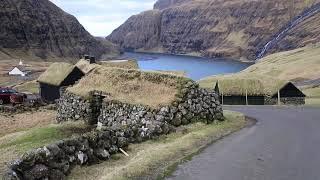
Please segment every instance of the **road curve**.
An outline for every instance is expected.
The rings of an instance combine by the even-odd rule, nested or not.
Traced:
[[[286,107],[256,106],[244,107],[225,107],[225,109],[242,112],[248,116],[258,119],[257,125],[242,130],[208,147],[200,154],[196,156],[190,161],[179,166],[172,176],[166,179],[183,180],[320,180],[320,109],[303,107]]]

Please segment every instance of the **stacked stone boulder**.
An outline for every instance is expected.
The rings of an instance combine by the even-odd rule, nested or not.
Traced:
[[[65,179],[74,165],[86,165],[109,159],[111,154],[118,152],[119,148],[126,148],[129,143],[138,143],[174,131],[176,127],[199,121],[203,121],[210,123],[216,120],[223,120],[223,111],[219,101],[219,98],[215,92],[199,88],[199,85],[192,81],[186,81],[179,86],[179,91],[176,95],[175,101],[170,105],[154,108],[144,105],[138,105],[121,102],[114,100],[102,95],[102,92],[91,92],[92,98],[83,98],[66,91],[57,102],[58,113],[57,122],[84,120],[91,124],[96,121],[98,129],[93,132],[75,138],[63,140],[53,144],[37,149],[25,154],[22,158],[12,162],[9,166],[9,170],[6,174],[4,179],[8,180],[25,179]]]

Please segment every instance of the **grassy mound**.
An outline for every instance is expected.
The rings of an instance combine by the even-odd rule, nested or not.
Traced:
[[[100,63],[102,66],[109,67],[121,68],[128,69],[139,69],[139,67],[137,61],[133,60],[111,60],[109,61],[101,61]]]
[[[145,71],[148,72],[156,72],[172,75],[186,77],[187,75],[185,71],[170,71],[156,70],[151,70],[149,71]]]
[[[162,105],[170,105],[176,98],[183,83],[191,81],[190,79],[165,73],[153,72],[145,72],[137,70],[130,69],[126,69],[103,67],[99,67],[94,70],[86,76],[79,81],[79,83],[74,86],[67,89],[70,92],[80,96],[87,97],[89,96],[89,92],[96,90],[104,92],[106,94],[110,95],[109,99],[131,104],[139,104],[146,105],[152,107],[158,107]]]

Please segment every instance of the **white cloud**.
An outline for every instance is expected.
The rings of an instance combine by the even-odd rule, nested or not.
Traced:
[[[153,5],[156,0],[89,0],[50,0],[65,11],[75,16],[79,21],[92,35],[97,36],[107,36],[115,29],[119,26],[132,15],[139,13],[146,10],[152,9]]]

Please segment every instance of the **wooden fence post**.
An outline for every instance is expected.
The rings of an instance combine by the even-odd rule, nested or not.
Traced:
[[[221,95],[222,101],[222,105],[224,105],[224,96],[223,92],[221,93],[222,97]]]
[[[246,105],[250,105],[248,103],[248,92],[246,88]]]
[[[280,90],[278,90],[278,104],[280,107],[281,103]]]

